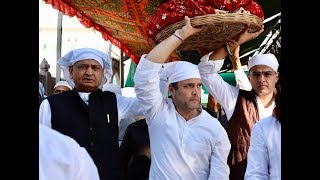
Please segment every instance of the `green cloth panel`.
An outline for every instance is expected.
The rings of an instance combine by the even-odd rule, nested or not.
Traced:
[[[136,68],[137,65],[131,60],[129,61],[131,61],[128,74],[125,84],[125,87],[134,87],[134,75]]]

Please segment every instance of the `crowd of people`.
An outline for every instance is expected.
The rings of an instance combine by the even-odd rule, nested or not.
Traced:
[[[248,28],[222,46],[202,56],[198,65],[185,61],[166,62],[170,55],[187,38],[201,31],[204,27],[191,27],[190,18],[185,17],[185,25],[153,48],[148,54],[142,55],[134,76],[136,97],[129,97],[122,95],[120,87],[107,84],[112,74],[112,60],[106,53],[90,48],[73,49],[56,62],[63,71],[66,81],[56,82],[53,95],[45,96],[43,85],[39,81],[39,175],[41,180],[61,179],[140,180],[171,179],[192,180],[235,180],[264,179],[281,180],[281,114],[279,97],[281,93],[279,85],[278,60],[273,54],[257,54],[248,61],[248,76],[241,67],[239,52],[242,44],[259,36],[264,31],[263,26],[258,32],[249,32]],[[201,88],[203,84],[216,103],[220,105],[225,113],[224,123],[201,106]],[[232,63],[237,84],[233,86],[224,81],[218,73],[228,55]]]

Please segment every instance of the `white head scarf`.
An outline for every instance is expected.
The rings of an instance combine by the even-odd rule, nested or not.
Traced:
[[[90,59],[93,59],[99,62],[104,69],[104,75],[102,81],[102,82],[99,88],[102,88],[102,85],[106,83],[108,79],[112,77],[112,64],[111,59],[108,54],[98,50],[90,48],[80,48],[78,49],[74,49],[69,52],[64,56],[57,61],[58,66],[59,65],[63,72],[66,80],[72,88],[75,86],[74,82],[71,78],[69,72],[69,67],[76,63],[78,61]]]
[[[65,86],[69,88],[71,91],[72,89],[72,88],[67,81],[59,81],[55,84],[54,89],[59,86]]]
[[[248,62],[248,69],[250,70],[253,66],[258,65],[265,65],[271,67],[276,73],[277,71],[279,66],[278,61],[274,55],[272,54],[256,54],[258,55],[254,55]]]
[[[168,88],[169,84],[181,81],[192,78],[197,78],[201,79],[201,77],[197,66],[189,62],[185,61],[174,61],[176,62],[171,62],[163,64],[163,66],[160,70],[159,72],[160,82],[160,92],[161,90],[163,97],[167,97]]]

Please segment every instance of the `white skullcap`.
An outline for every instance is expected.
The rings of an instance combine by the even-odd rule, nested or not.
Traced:
[[[197,66],[189,62],[185,61],[177,61],[173,62],[166,63],[162,66],[164,66],[165,73],[167,77],[168,83],[173,83],[181,81],[192,78],[197,78],[201,79],[201,77]]]
[[[277,71],[279,66],[277,58],[272,54],[256,54],[258,55],[254,55],[248,62],[248,69],[250,70],[253,66],[258,65],[265,65],[271,67],[276,73]]]
[[[45,90],[43,85],[39,80],[39,93],[42,99],[45,97]]]
[[[169,84],[181,81],[192,78],[197,78],[201,79],[201,77],[197,66],[189,62],[185,61],[174,61],[176,62],[171,62],[163,64],[163,66],[160,70],[159,72],[160,82],[159,87],[160,85],[160,90],[163,96],[167,98],[168,88]]]
[[[116,94],[122,94],[121,87],[119,85],[106,83],[106,84],[103,85],[102,91],[108,91],[112,92]]]
[[[71,91],[72,89],[72,88],[67,81],[59,81],[55,84],[54,89],[59,86],[65,86],[69,88]]]
[[[95,49],[89,48],[81,48],[77,49],[74,49],[69,52],[64,56],[57,61],[58,66],[59,65],[63,72],[66,79],[66,80],[72,88],[71,89],[75,86],[74,82],[71,78],[69,72],[69,67],[76,63],[78,61],[90,59],[93,59],[99,62],[104,69],[104,76],[101,83],[100,87],[100,89],[104,83],[110,78],[112,77],[112,63],[110,58],[109,55],[101,51]]]

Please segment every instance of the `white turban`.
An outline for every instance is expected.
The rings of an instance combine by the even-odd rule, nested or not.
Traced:
[[[250,70],[253,66],[258,65],[265,65],[271,67],[276,73],[277,71],[279,66],[278,61],[274,55],[272,54],[256,54],[258,55],[254,55],[248,62],[248,69]]]
[[[163,68],[161,68],[159,72],[160,82],[160,90],[166,98],[167,94],[169,84],[181,81],[192,78],[197,78],[201,79],[201,77],[197,66],[189,62],[185,61],[174,61],[176,62],[171,62],[163,64]]]
[[[59,81],[55,84],[54,89],[59,86],[65,86],[69,88],[71,91],[72,89],[72,88],[67,81]]]
[[[79,48],[81,49],[76,49],[72,50],[69,52],[64,56],[57,61],[58,66],[59,65],[63,72],[67,82],[71,85],[71,89],[75,86],[74,82],[71,78],[69,72],[69,67],[76,63],[78,61],[90,59],[93,59],[99,62],[104,69],[104,74],[100,88],[102,88],[102,86],[108,79],[112,77],[112,63],[110,58],[109,55],[101,51],[95,49],[89,48]]]

